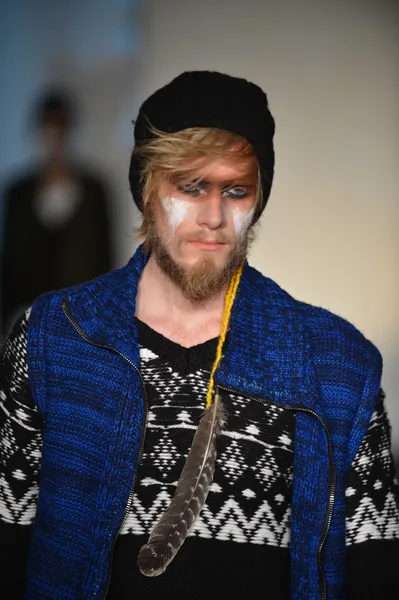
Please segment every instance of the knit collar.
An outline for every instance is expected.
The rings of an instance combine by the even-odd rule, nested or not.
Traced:
[[[310,406],[321,412],[321,407],[317,405],[318,390],[312,366],[310,340],[303,314],[304,305],[293,298],[270,279],[264,276],[246,263],[232,310],[229,343],[215,377],[216,382],[239,391],[279,403]],[[141,245],[125,267],[111,272],[91,282],[70,290],[68,296],[70,312],[85,334],[97,342],[114,348],[139,368],[140,363],[137,326],[134,316],[139,279],[148,259]]]

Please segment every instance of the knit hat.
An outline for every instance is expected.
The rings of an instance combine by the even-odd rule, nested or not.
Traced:
[[[274,120],[269,110],[266,94],[256,85],[244,79],[212,71],[193,71],[183,73],[158,90],[145,100],[140,109],[134,128],[135,146],[140,146],[154,137],[150,126],[171,134],[191,127],[211,127],[223,129],[242,136],[251,144],[259,163],[261,175],[263,202],[258,217],[265,207],[270,194],[274,171],[274,154],[273,139],[275,128]],[[133,152],[130,163],[129,176],[130,187],[135,203],[141,211],[143,207],[142,188],[140,181],[140,173],[143,160]]]

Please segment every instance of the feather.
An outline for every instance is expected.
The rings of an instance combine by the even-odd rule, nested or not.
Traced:
[[[142,574],[148,576],[157,576],[163,573],[182,545],[205,503],[213,478],[215,468],[217,439],[226,419],[225,413],[220,396],[216,392],[213,404],[206,409],[201,418],[193,439],[191,447],[177,485],[176,491],[169,506],[155,525],[146,544],[141,549],[138,556],[138,565]]]

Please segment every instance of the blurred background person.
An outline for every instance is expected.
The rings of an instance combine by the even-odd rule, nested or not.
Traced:
[[[72,141],[78,120],[76,104],[69,93],[60,88],[47,90],[37,101],[32,114],[32,128],[35,139],[36,156],[34,165],[9,183],[6,187],[3,198],[3,244],[0,267],[1,279],[1,324],[3,336],[18,315],[39,295],[47,291],[75,285],[94,278],[112,268],[111,231],[109,215],[109,191],[103,177],[99,175],[75,154]]]

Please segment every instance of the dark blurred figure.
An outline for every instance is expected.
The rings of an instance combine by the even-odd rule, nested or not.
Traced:
[[[71,150],[71,136],[76,124],[76,108],[70,97],[63,90],[53,90],[40,98],[34,110],[32,123],[38,146],[38,160],[34,168],[12,182],[6,187],[4,198],[4,240],[0,263],[1,283],[1,324],[4,335],[19,313],[31,304],[36,297],[44,292],[74,285],[94,278],[112,268],[110,221],[108,217],[109,201],[107,188],[102,179],[74,159]]]

